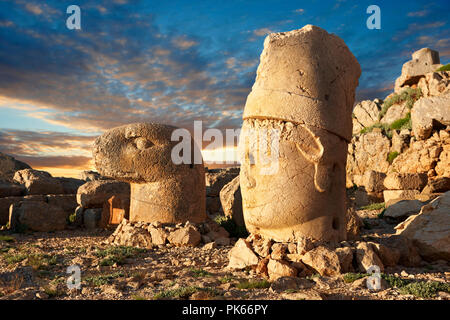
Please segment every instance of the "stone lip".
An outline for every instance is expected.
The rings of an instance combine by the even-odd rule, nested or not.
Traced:
[[[271,119],[311,125],[328,131],[350,141],[352,134],[352,121],[351,116],[356,88],[361,71],[359,64],[342,39],[316,26],[308,25],[301,29],[288,32],[274,33],[267,36],[264,43],[264,49],[261,55],[255,83],[248,97],[244,111],[243,119]]]

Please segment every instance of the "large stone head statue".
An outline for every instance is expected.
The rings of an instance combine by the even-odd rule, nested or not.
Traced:
[[[340,241],[346,238],[346,208],[345,173],[347,145],[352,133],[352,121],[351,117],[356,88],[361,71],[358,62],[341,39],[315,26],[308,25],[301,29],[283,33],[270,34],[265,40],[255,83],[247,99],[243,116],[243,125],[240,138],[241,170],[240,179],[245,224],[251,233],[255,233],[281,241],[291,241],[304,236],[327,241]]]
[[[203,163],[194,165],[194,152],[200,152],[191,138],[190,144],[192,157],[190,163],[175,164],[172,158],[172,149],[180,142],[171,140],[172,132],[178,128],[162,124],[148,123],[135,123],[111,129],[95,140],[93,151],[94,160],[97,170],[103,175],[123,181],[129,182],[131,186],[130,209],[130,221],[176,223],[189,221],[198,223],[206,220],[205,197],[205,183]]]

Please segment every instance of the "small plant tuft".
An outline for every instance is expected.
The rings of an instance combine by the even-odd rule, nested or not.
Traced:
[[[377,210],[384,209],[385,207],[385,203],[383,202],[381,203],[374,203],[361,207],[362,210]]]
[[[445,71],[450,71],[450,64],[445,64],[447,65],[444,65],[437,69],[436,72]]]
[[[387,157],[387,161],[390,163],[388,164],[392,164],[394,160],[399,154],[397,151],[392,151],[394,152],[389,152],[388,156]]]

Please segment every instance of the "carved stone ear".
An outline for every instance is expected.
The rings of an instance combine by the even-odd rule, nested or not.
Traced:
[[[320,193],[329,190],[331,183],[334,169],[333,164],[327,163],[324,158],[324,148],[322,143],[320,137],[316,135],[306,127],[300,125],[297,126],[296,139],[298,139],[296,143],[297,148],[308,161],[314,164],[315,171],[314,176],[314,181],[315,187]]]
[[[315,163],[315,171],[314,180],[315,188],[320,192],[324,192],[329,190],[334,173],[334,167],[333,165],[317,162],[319,163]]]

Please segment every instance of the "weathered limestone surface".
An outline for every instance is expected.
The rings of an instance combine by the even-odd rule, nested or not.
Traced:
[[[93,152],[95,163],[100,174],[130,183],[131,187],[130,212],[130,221],[176,223],[189,221],[198,223],[206,220],[205,197],[205,176],[203,163],[199,164],[193,164],[193,156],[195,152],[199,152],[191,138],[192,164],[175,164],[171,157],[172,149],[180,142],[171,140],[171,136],[176,127],[161,124],[149,123],[137,123],[111,129],[96,139]]]
[[[450,125],[450,94],[446,95],[433,97],[424,97],[420,99],[415,103],[411,113],[412,128],[415,136],[416,137],[421,140],[426,139],[431,135],[435,121],[443,125]]]
[[[422,257],[428,260],[444,259],[448,261],[450,257],[450,190],[427,205],[423,206],[419,214],[411,216],[405,221],[396,227],[397,233],[407,238],[412,240],[415,245],[419,248],[419,252]]]
[[[293,241],[301,235],[324,240],[344,240],[346,235],[345,170],[348,143],[352,138],[352,111],[355,91],[361,71],[358,62],[341,39],[315,26],[308,25],[301,29],[288,32],[271,34],[266,38],[255,83],[247,99],[243,117],[244,121],[240,138],[241,169],[240,180],[245,224],[249,231],[280,241]],[[279,133],[279,147],[270,164],[269,175],[263,160],[258,162],[264,155],[264,146],[256,141],[268,132],[272,135],[274,141]]]
[[[410,86],[418,83],[421,77],[428,73],[433,72],[441,66],[438,52],[427,48],[422,48],[412,54],[412,59],[404,64],[402,68],[402,72],[400,77],[396,79],[395,84],[395,92],[401,91],[402,87],[406,86]]]

